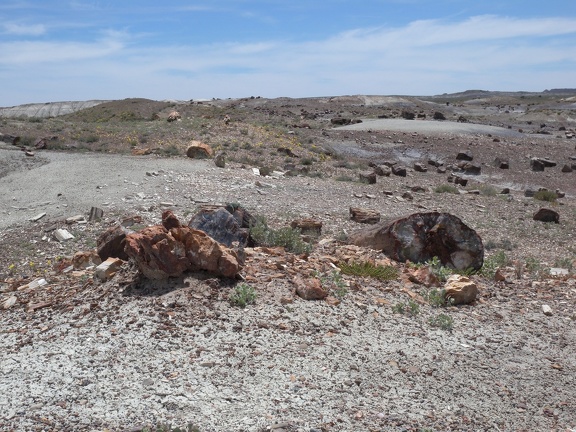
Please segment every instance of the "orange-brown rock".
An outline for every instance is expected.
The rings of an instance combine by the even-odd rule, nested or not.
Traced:
[[[445,296],[446,301],[454,305],[473,303],[478,295],[478,287],[470,278],[460,275],[453,275],[448,278],[444,288]]]
[[[356,222],[370,224],[375,224],[379,222],[381,217],[380,213],[374,210],[364,208],[360,208],[350,207],[349,211],[351,219]]]
[[[306,300],[318,300],[325,299],[328,295],[328,291],[324,288],[323,288],[320,280],[316,278],[304,278],[296,274],[292,281],[296,288],[296,293],[302,298]]]
[[[159,225],[145,228],[141,231],[127,235],[125,250],[126,254],[135,261],[141,272],[149,279],[162,279],[178,276],[188,270],[205,270],[220,276],[233,278],[241,270],[243,263],[236,251],[221,244],[204,232],[199,230],[181,226],[173,214],[165,212],[163,219],[170,228]]]
[[[170,122],[171,122],[182,119],[180,113],[176,111],[172,111],[168,116],[167,121]]]
[[[188,157],[193,158],[212,158],[213,154],[213,150],[210,146],[199,141],[192,141],[189,146],[186,153]]]

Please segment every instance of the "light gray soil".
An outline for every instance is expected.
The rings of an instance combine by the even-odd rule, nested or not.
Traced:
[[[336,130],[379,131],[383,130],[421,133],[476,134],[490,134],[494,136],[521,137],[522,134],[511,129],[487,125],[460,122],[446,121],[413,120],[397,119],[368,119],[360,123],[340,127]]]
[[[552,256],[560,243],[573,245],[574,201],[571,197],[560,208],[563,223],[546,227],[530,218],[539,205],[515,192],[510,200],[472,195],[434,194],[429,186],[445,182],[437,174],[411,172],[407,178],[382,178],[377,185],[302,177],[260,177],[236,163],[220,170],[210,161],[74,153],[38,152],[34,163],[17,151],[0,149],[0,159],[10,167],[0,179],[0,234],[31,245],[33,260],[47,259],[43,252],[56,243],[42,240],[44,224],[57,223],[75,233],[93,236],[115,222],[118,214],[139,214],[149,223],[158,221],[162,208],[171,208],[183,220],[201,203],[239,202],[276,224],[309,215],[324,221],[323,241],[309,258],[278,256],[269,251],[255,249],[247,260],[258,296],[256,304],[241,310],[227,301],[235,281],[222,281],[205,274],[192,274],[163,283],[133,280],[130,266],[106,284],[86,276],[46,273],[47,284],[40,293],[13,289],[8,282],[0,284],[0,303],[15,295],[19,302],[12,308],[0,311],[0,431],[124,431],[161,422],[183,425],[190,421],[204,431],[564,431],[576,431],[576,281],[575,277],[539,279],[527,274],[514,278],[514,266],[507,269],[508,284],[477,277],[481,295],[473,306],[434,308],[416,296],[426,289],[403,278],[387,283],[372,278],[344,277],[348,292],[339,305],[303,300],[294,295],[290,274],[314,275],[315,266],[330,276],[339,233],[358,228],[348,217],[349,206],[377,208],[386,218],[433,209],[457,214],[485,238],[508,239],[516,229],[533,239],[517,249],[535,251],[544,247]],[[81,227],[64,225],[61,218],[87,213],[92,205],[105,210],[105,221]],[[412,315],[394,313],[393,306],[413,300],[419,309]],[[452,332],[429,324],[443,314],[455,321]],[[50,304],[32,311],[26,297],[54,299]],[[413,185],[425,185],[428,191],[414,194],[413,202],[400,196]],[[27,220],[43,211],[48,214],[38,225]],[[74,250],[74,242],[59,246],[65,255]],[[543,314],[543,304],[551,307],[551,315]],[[350,255],[368,252],[349,250]],[[391,198],[381,191],[393,191]]]

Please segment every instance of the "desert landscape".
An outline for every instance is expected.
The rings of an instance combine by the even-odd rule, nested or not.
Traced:
[[[354,96],[156,101],[144,99],[46,103],[0,108],[0,429],[8,431],[559,431],[576,431],[576,89],[556,89],[539,93],[475,91],[431,96]]]

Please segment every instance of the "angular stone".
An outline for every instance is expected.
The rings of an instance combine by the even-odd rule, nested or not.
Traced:
[[[407,267],[407,271],[408,277],[410,281],[418,284],[423,285],[429,288],[435,286],[440,286],[440,282],[439,278],[435,275],[429,267],[411,268]]]
[[[320,236],[321,234],[323,224],[322,221],[310,218],[304,218],[302,219],[298,219],[291,222],[291,228],[296,229],[300,229],[302,234],[307,235]]]
[[[402,166],[394,165],[392,168],[392,174],[397,175],[395,176],[406,177],[407,175],[407,171],[406,167]]]
[[[102,281],[108,280],[121,268],[124,263],[124,261],[120,259],[116,258],[109,258],[97,266],[94,273],[94,277]]]
[[[11,296],[2,302],[2,309],[8,309],[14,306],[17,302],[17,297],[15,296]]]
[[[481,167],[479,164],[468,162],[461,162],[456,166],[466,174],[471,175],[479,175],[481,172]]]
[[[89,216],[88,220],[91,222],[97,221],[101,220],[104,214],[104,212],[101,208],[95,207],[91,207]]]
[[[375,174],[379,176],[390,176],[392,172],[392,170],[389,166],[383,165],[378,165],[373,168]]]
[[[65,222],[70,225],[73,224],[77,223],[81,224],[85,224],[88,222],[87,221],[83,215],[75,215],[77,216],[68,217]]]
[[[535,158],[532,158],[530,161],[530,166],[532,171],[536,172],[540,172],[544,171],[545,167],[543,163],[539,160]]]
[[[446,213],[431,212],[429,213],[417,213],[393,221],[389,223],[385,222],[350,234],[349,242],[358,246],[369,247],[376,250],[381,250],[389,257],[397,261],[404,262],[408,260],[415,263],[423,263],[437,256],[443,265],[460,270],[472,269],[479,270],[483,265],[484,249],[481,239],[475,231],[466,225],[456,216]]]
[[[350,207],[349,211],[351,216],[351,220],[361,223],[370,224],[375,224],[379,222],[381,217],[380,213],[374,210],[362,208],[358,208]]]
[[[29,221],[34,222],[36,222],[40,220],[41,219],[46,216],[46,213],[44,212],[42,212],[33,217],[29,219]]]
[[[474,302],[478,294],[478,288],[476,284],[466,276],[458,275],[453,275],[448,278],[444,288],[444,294],[446,302],[454,305],[467,304]]]
[[[318,300],[325,299],[328,295],[328,290],[322,287],[321,281],[316,278],[307,278],[305,279],[300,276],[295,276],[292,281],[296,287],[296,292],[299,296],[305,300]]]
[[[472,161],[473,159],[473,155],[471,151],[467,150],[460,150],[456,156],[456,160],[468,161]]]
[[[74,237],[70,232],[65,229],[56,229],[54,232],[54,237],[60,242],[62,242],[70,240],[74,238]]]
[[[545,208],[540,208],[533,216],[533,220],[537,221],[546,222],[553,222],[558,224],[559,222],[560,217],[559,213],[551,209]]]
[[[97,239],[97,252],[103,262],[110,257],[118,258],[125,261],[128,260],[128,256],[125,251],[125,237],[132,232],[132,231],[119,224],[118,224],[103,232]]]
[[[375,184],[377,175],[375,172],[363,172],[359,173],[359,180],[364,183],[369,184]]]
[[[422,163],[417,163],[419,162],[415,163],[414,164],[414,170],[417,172],[427,172],[427,170],[428,170],[426,165]]]
[[[571,165],[566,164],[562,167],[561,172],[566,173],[571,173],[573,170]]]
[[[552,308],[548,305],[544,304],[543,306],[542,304],[542,311],[544,315],[548,316],[552,316],[553,314]]]
[[[218,151],[220,152],[217,152],[214,158],[214,162],[217,167],[221,168],[225,168],[225,161],[226,163],[225,153],[222,151]]]
[[[102,260],[96,252],[92,251],[80,251],[76,252],[72,258],[72,264],[75,270],[81,269],[85,269],[90,266],[102,264]]]

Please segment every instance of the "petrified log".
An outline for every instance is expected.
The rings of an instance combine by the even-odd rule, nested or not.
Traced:
[[[381,217],[380,213],[374,210],[362,208],[358,208],[350,207],[349,212],[352,220],[356,222],[368,224],[375,224],[379,222]]]
[[[483,264],[484,251],[482,241],[476,232],[465,224],[456,216],[446,213],[431,212],[429,213],[417,213],[386,223],[386,222],[352,233],[349,237],[349,243],[380,250],[389,257],[397,261],[403,262],[407,260],[417,263],[423,263],[437,256],[442,264],[459,270],[472,269],[477,270],[481,268]]]
[[[223,277],[234,277],[240,270],[243,264],[234,251],[215,241],[202,231],[185,227],[173,228],[169,230],[159,224],[128,235],[126,239],[125,250],[129,257],[133,259],[142,273],[149,279],[162,279],[178,276],[188,270],[202,269]]]

